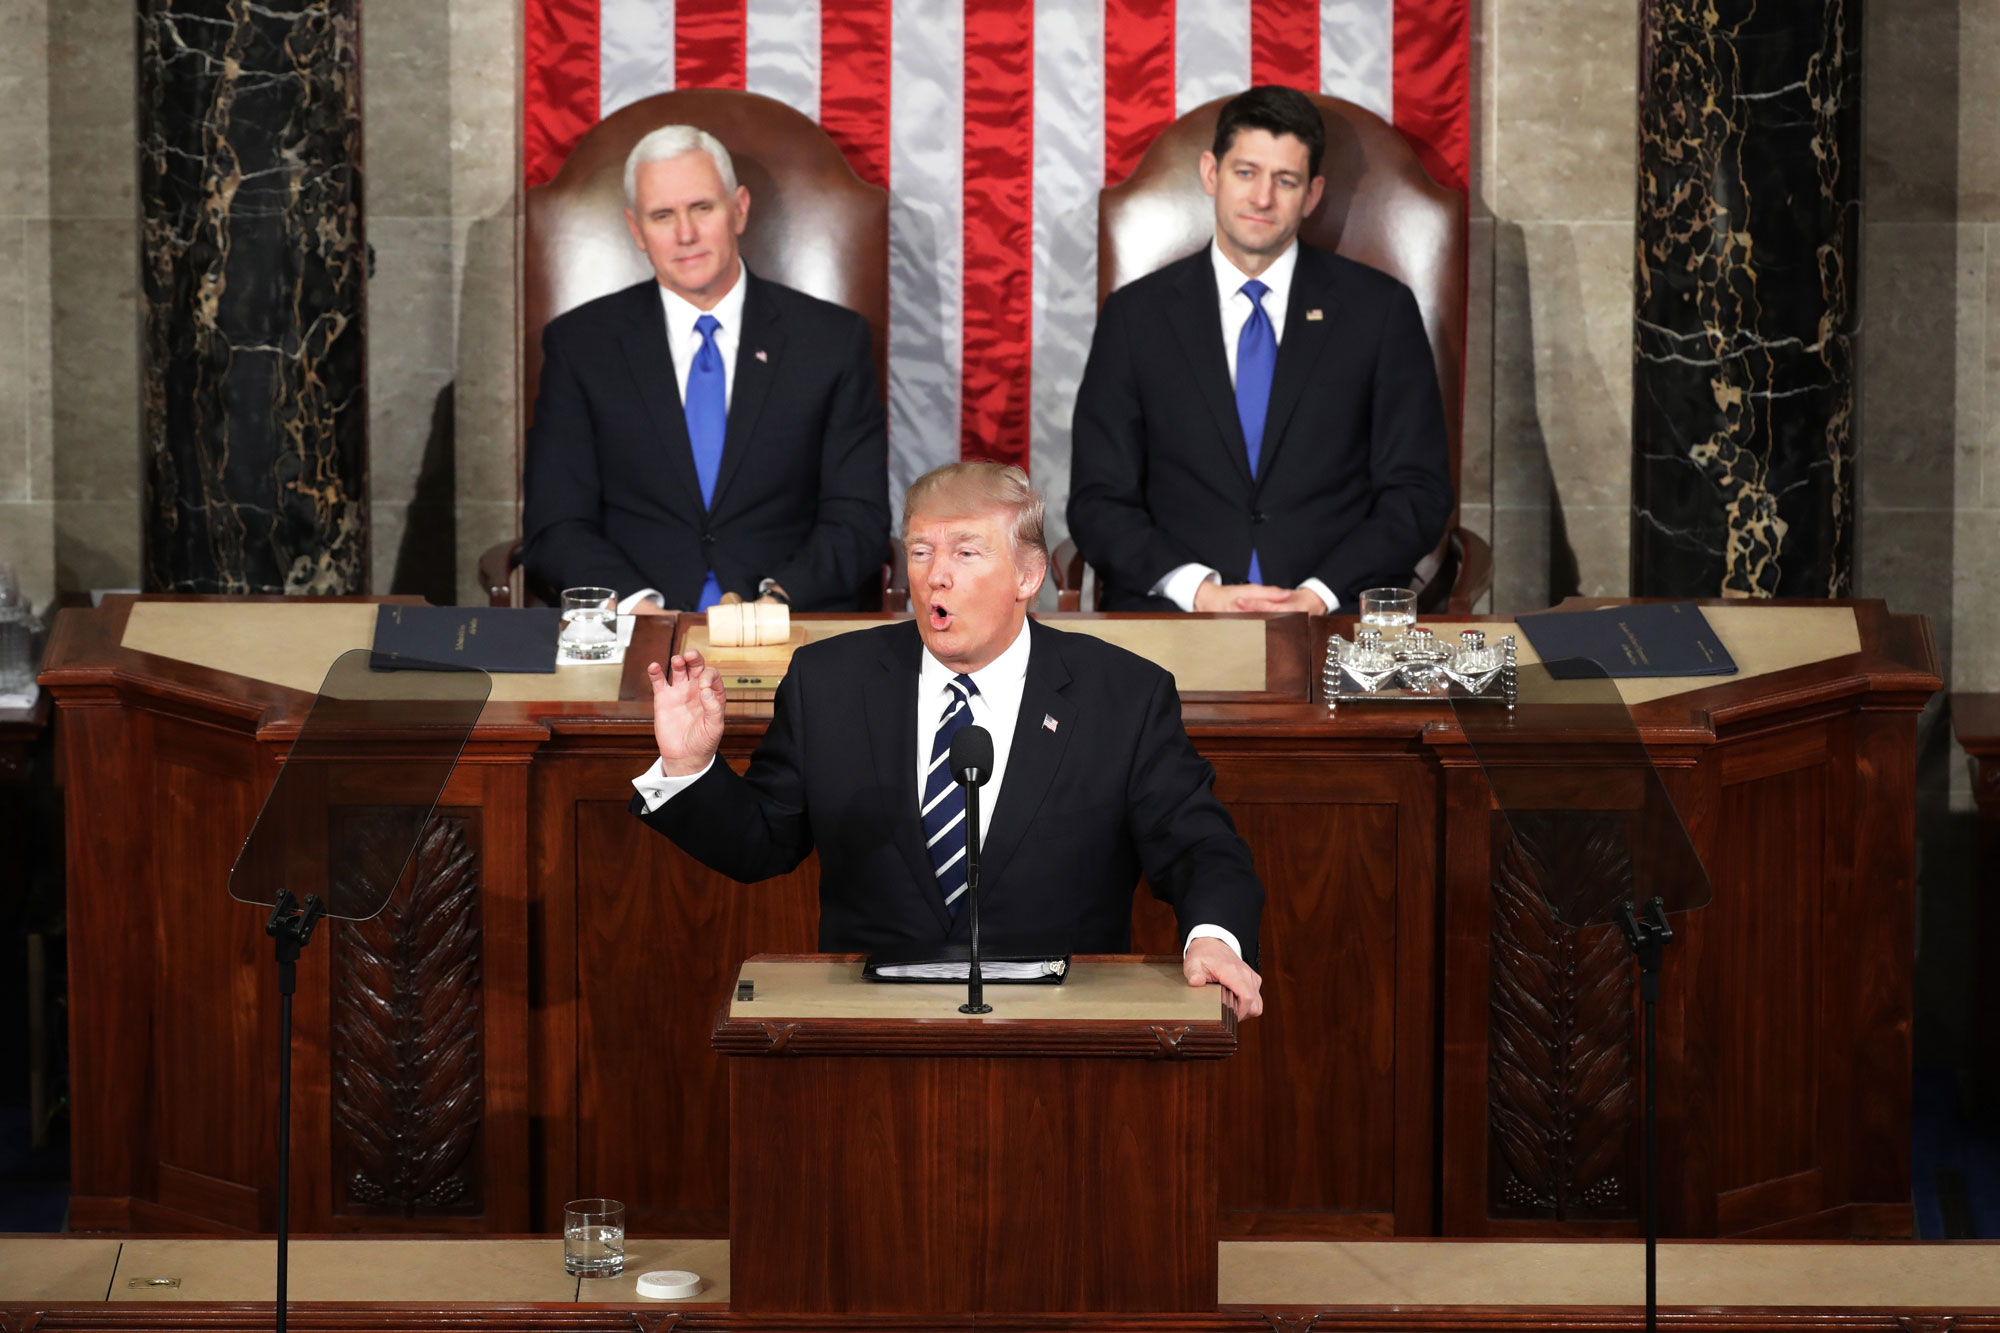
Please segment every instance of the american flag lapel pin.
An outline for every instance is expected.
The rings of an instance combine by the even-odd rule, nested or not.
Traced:
[[[1043,728],[1052,734],[1058,731],[1058,721],[1051,715],[1045,714],[1042,724]]]
[[[762,348],[756,350],[754,354],[756,359],[760,362],[768,363],[768,356],[766,351]]]
[[[1318,322],[1323,320],[1323,310],[1319,308],[1312,308],[1305,311],[1305,317],[1308,322]]]

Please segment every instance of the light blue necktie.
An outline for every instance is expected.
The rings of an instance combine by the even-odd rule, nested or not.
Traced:
[[[710,314],[702,314],[694,324],[703,341],[690,366],[684,400],[686,425],[705,509],[711,508],[726,434],[726,387],[722,356],[713,339],[720,323]],[[708,570],[696,608],[704,611],[719,602],[722,594],[712,567]]]
[[[967,882],[966,804],[963,787],[954,781],[948,760],[952,738],[973,720],[969,698],[979,692],[971,677],[960,673],[949,683],[950,697],[935,736],[925,780],[921,812],[926,842],[948,912],[955,919]]]
[[[1261,447],[1276,359],[1277,345],[1273,326],[1260,301],[1269,289],[1262,281],[1251,279],[1239,289],[1252,301],[1252,311],[1239,336],[1237,352],[1235,390],[1237,409],[1246,447],[1250,474],[1255,480],[1260,462]],[[1253,548],[1248,569],[1248,581],[1255,584],[1263,581],[1257,554]]]

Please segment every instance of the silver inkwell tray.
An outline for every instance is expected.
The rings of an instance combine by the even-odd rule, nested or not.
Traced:
[[[1330,712],[1346,701],[1434,702],[1455,699],[1483,698],[1505,703],[1511,711],[1517,699],[1516,642],[1512,635],[1502,636],[1497,643],[1489,643],[1482,630],[1464,629],[1453,639],[1440,638],[1430,627],[1414,625],[1399,637],[1386,639],[1379,627],[1360,624],[1352,642],[1335,633],[1329,639],[1323,674],[1324,693]]]

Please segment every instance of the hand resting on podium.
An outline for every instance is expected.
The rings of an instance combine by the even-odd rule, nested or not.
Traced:
[[[744,884],[787,874],[818,854],[820,951],[872,953],[968,941],[972,819],[980,832],[979,911],[992,938],[1065,940],[1067,952],[1129,954],[1133,893],[1141,880],[1174,911],[1188,985],[1221,984],[1239,1018],[1262,1011],[1255,957],[1263,894],[1249,850],[1213,792],[1214,772],[1188,739],[1173,678],[1153,663],[1091,636],[1063,632],[1026,617],[1048,569],[1040,499],[1018,468],[961,462],[918,479],[905,502],[903,537],[916,616],[803,644],[776,690],[771,722],[745,774],[715,760],[723,737],[726,693],[720,673],[692,651],[649,665],[659,762],[634,781],[633,812],[708,867]],[[981,801],[970,803],[946,766],[953,744],[976,725],[993,744]]]

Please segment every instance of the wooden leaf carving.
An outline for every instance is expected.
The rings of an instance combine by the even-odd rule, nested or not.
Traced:
[[[390,1212],[406,1217],[479,1211],[482,1205],[476,1154],[483,1118],[482,1087],[479,885],[465,817],[436,816],[426,825],[407,881],[375,919],[342,925],[334,985],[332,1024],[334,1150],[343,1211]],[[334,848],[353,847],[364,859],[394,841],[394,821],[371,822],[364,810],[335,830]]]
[[[1611,1218],[1630,1216],[1635,1200],[1630,1188],[1636,1088],[1630,1039],[1632,1002],[1631,957],[1615,926],[1597,925],[1577,931],[1558,918],[1552,899],[1576,920],[1599,914],[1629,889],[1631,872],[1622,822],[1602,817],[1545,819],[1516,812],[1512,829],[1496,817],[1496,871],[1493,884],[1489,1018],[1489,1214],[1500,1217]]]

